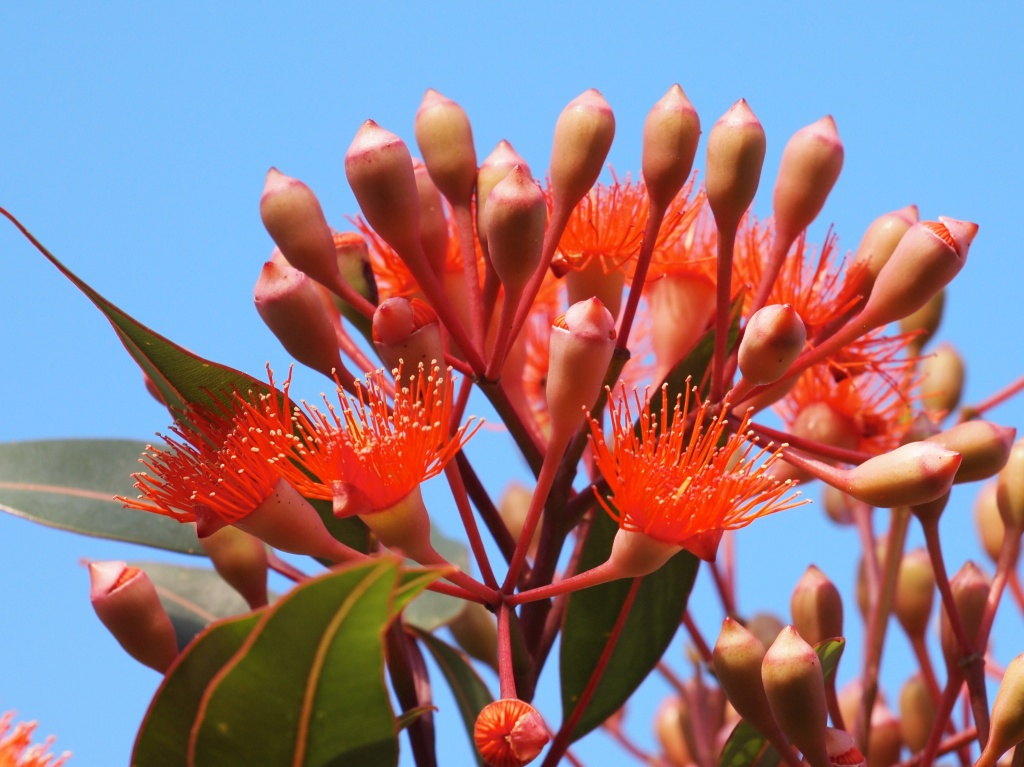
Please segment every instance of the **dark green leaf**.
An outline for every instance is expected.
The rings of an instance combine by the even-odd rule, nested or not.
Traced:
[[[837,667],[845,646],[845,639],[841,638],[825,639],[814,647],[821,664],[823,676],[826,682],[835,674]]]
[[[131,473],[141,470],[138,461],[146,443],[123,440],[48,440],[0,444],[0,510],[46,525],[87,535],[134,543],[190,554],[202,554],[193,527],[160,515],[124,508],[114,495],[136,497]]]
[[[476,719],[480,711],[493,700],[488,689],[464,654],[427,632],[413,629],[414,634],[430,652],[449,685],[454,696],[469,737],[473,752],[476,756],[478,764],[484,765],[473,742],[473,732]]]
[[[399,731],[407,728],[426,714],[438,711],[438,707],[431,705],[423,705],[405,711],[396,717],[396,726]]]
[[[427,576],[420,572],[408,579],[400,576],[397,561],[385,559],[338,570],[298,586],[271,607],[246,643],[226,665],[204,695],[200,719],[192,735],[193,767],[229,767],[233,765],[282,764],[321,767],[346,764],[393,765],[397,759],[396,722],[385,683],[382,635],[396,611],[396,604],[415,595],[415,587],[395,593],[414,579],[419,587],[427,586]]]
[[[214,624],[188,646],[168,672],[150,705],[136,739],[131,762],[134,767],[150,767],[155,764],[164,767],[187,767],[190,732],[197,715],[203,694],[212,679],[240,648],[255,626],[260,616],[255,613]]]

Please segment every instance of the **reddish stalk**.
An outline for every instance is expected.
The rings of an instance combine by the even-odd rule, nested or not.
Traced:
[[[957,669],[952,669],[937,710],[934,724],[925,747],[917,758],[916,767],[931,767],[936,756],[938,755],[943,732],[951,714],[964,679]]]
[[[1024,588],[1016,572],[1011,572],[1010,574],[1009,583],[1012,593],[1019,609],[1024,613]]]
[[[657,203],[652,199],[649,205],[649,211],[645,229],[626,303],[620,320],[616,345],[620,349],[625,349],[644,286],[659,232],[665,216],[665,207]]]
[[[472,381],[468,378],[463,378],[453,407],[449,427],[450,434],[454,434],[457,431],[462,420],[467,406],[472,387]]]
[[[295,582],[302,582],[309,579],[310,576],[282,559],[273,549],[267,548],[267,561],[270,569],[287,578]]]
[[[516,544],[493,502],[465,454],[461,450],[456,456],[456,462],[468,494],[506,561],[510,561]]]
[[[716,403],[721,400],[726,383],[726,361],[728,354],[728,335],[730,319],[732,266],[738,222],[737,226],[718,229],[717,256],[717,287],[714,348],[712,363],[711,400]]]
[[[516,686],[514,676],[513,659],[511,643],[510,612],[512,608],[504,603],[499,606],[497,626],[498,641],[498,666],[500,698],[517,698]]]
[[[970,727],[945,739],[939,743],[934,756],[942,756],[957,750],[973,742],[977,737],[975,727]],[[923,758],[923,752],[895,766],[897,767],[921,767]]]
[[[736,615],[736,607],[728,588],[727,584],[724,580],[719,570],[714,562],[708,562],[707,565],[710,571],[717,591],[722,602],[723,608],[727,616],[732,617]]]
[[[934,702],[938,704],[941,698],[941,691],[928,651],[924,635],[914,637],[909,637],[911,645],[923,676],[925,683]]]
[[[498,584],[482,541],[478,527],[470,505],[468,495],[459,470],[455,464],[449,462],[444,471],[455,501],[473,553],[485,585],[497,591]]]
[[[759,438],[814,454],[824,458],[851,464],[860,464],[872,457],[870,454],[860,451],[847,450],[816,441],[804,438],[752,422],[748,426]],[[735,427],[740,423],[741,419],[734,415],[729,415],[729,422]]]
[[[702,659],[709,667],[713,665],[713,657],[712,650],[703,637],[699,629],[688,610],[685,610],[683,617],[682,622]]]
[[[973,406],[964,406],[961,410],[961,422],[980,417],[989,410],[1003,403],[1023,390],[1024,390],[1024,376],[1018,379],[989,397],[985,399]]]
[[[472,337],[477,349],[484,349],[485,318],[477,265],[473,221],[470,198],[453,206],[453,212],[459,238],[460,249],[462,256],[464,277],[467,290]]]

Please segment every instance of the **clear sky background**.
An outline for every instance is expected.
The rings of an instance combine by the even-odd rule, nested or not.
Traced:
[[[847,153],[843,173],[810,239],[819,243],[831,222],[849,251],[875,216],[914,201],[926,218],[947,214],[981,224],[966,267],[950,292],[941,337],[959,346],[969,362],[966,400],[977,401],[1024,372],[1021,356],[1020,194],[1024,169],[1021,14],[1017,3],[644,3],[635,8],[609,2],[268,4],[150,4],[4,3],[0,16],[0,198],[53,252],[111,300],[158,331],[205,356],[258,375],[267,361],[282,372],[290,361],[252,309],[251,288],[272,246],[257,215],[264,173],[271,164],[311,185],[336,227],[357,208],[343,175],[343,154],[361,122],[370,117],[413,144],[413,117],[425,88],[433,87],[462,104],[471,116],[479,158],[507,137],[538,175],[548,166],[553,125],[564,104],[588,87],[599,88],[615,110],[618,132],[608,161],[620,175],[639,168],[641,128],[647,111],[672,83],[680,82],[700,114],[705,133],[735,100],[744,96],[765,126],[769,146],[756,213],[770,214],[770,190],[783,146],[794,131],[827,113],[835,117]],[[16,708],[76,753],[77,767],[126,764],[135,730],[159,678],[124,655],[100,625],[88,603],[88,577],[78,560],[150,557],[138,548],[73,536],[0,515],[0,709]],[[137,370],[100,314],[7,224],[0,225],[0,441],[66,437],[126,437],[144,440],[167,426],[167,414],[144,392]],[[813,507],[762,521],[738,536],[741,610],[788,612],[789,592],[808,563],[815,562],[849,594],[857,548],[855,532],[830,526]],[[984,561],[972,535],[970,490],[956,494],[942,524],[952,571],[968,557]],[[439,696],[443,763],[469,764],[469,750],[449,699]],[[1008,608],[997,624],[995,655],[1004,662],[1023,650],[1021,616]],[[652,744],[648,719],[666,688],[655,683],[641,694],[628,719],[640,743]],[[906,642],[894,629],[883,677],[892,702],[905,675]],[[712,639],[722,614],[702,575],[692,603],[698,620]],[[620,761],[604,736],[596,733],[576,749],[588,766]],[[852,599],[847,601],[850,651],[840,678],[850,678],[860,655],[860,627]],[[540,700],[542,712],[557,726],[556,663],[551,663]],[[294,391],[312,397],[325,386],[316,373],[299,371]],[[1016,401],[993,412],[996,421],[1024,426],[1024,406]],[[668,654],[677,669],[685,668],[678,640]],[[489,434],[475,450],[505,443]]]

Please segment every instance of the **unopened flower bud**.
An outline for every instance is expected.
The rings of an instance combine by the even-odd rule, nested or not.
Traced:
[[[254,289],[254,301],[257,312],[288,353],[299,362],[331,378],[336,374],[340,380],[353,379],[341,361],[334,329],[318,291],[312,280],[300,271],[288,265],[272,260],[265,263]]]
[[[438,189],[454,205],[469,205],[477,175],[476,155],[469,118],[461,106],[432,89],[428,89],[415,116],[414,125],[415,137],[427,169]]]
[[[434,273],[443,276],[448,251],[449,237],[448,223],[441,194],[428,173],[426,167],[420,164],[414,164],[414,172],[419,198],[420,222],[420,241],[425,255]]]
[[[907,444],[911,442],[922,441],[941,433],[941,427],[924,412],[918,412],[911,420],[901,438],[901,444]]]
[[[813,767],[828,767],[830,763],[826,748],[826,731],[827,713],[823,674],[819,659],[813,648],[803,640],[793,626],[784,629],[765,655],[762,667],[762,678],[765,692],[773,715],[781,730]]]
[[[547,729],[539,712],[527,703],[513,698],[503,698],[484,707],[478,716],[474,728],[474,740],[477,748],[486,763],[498,767],[520,767],[527,764],[539,755],[550,739]]]
[[[892,255],[880,271],[860,317],[859,323],[874,328],[899,320],[919,309],[956,276],[965,263],[970,245],[978,229],[977,224],[941,217],[938,222],[920,222],[912,226],[901,239]]]
[[[900,564],[893,602],[893,610],[908,636],[913,639],[924,638],[933,607],[935,587],[935,578],[930,557],[922,547],[905,553]]]
[[[960,453],[963,459],[955,477],[955,483],[973,482],[991,477],[1006,466],[1016,433],[1016,429],[981,420],[971,420],[956,425],[927,439],[947,449]],[[1024,481],[1022,481],[1021,495],[1022,515],[1024,515]],[[1022,455],[1020,469],[1024,472],[1024,455]]]
[[[390,370],[394,370],[404,363],[404,370],[415,373],[421,364],[428,369],[434,364],[444,360],[443,340],[436,312],[422,300],[396,297],[388,299],[381,303],[374,314],[372,330],[374,343],[381,358]]]
[[[472,657],[488,665],[498,672],[497,649],[497,630],[493,614],[482,605],[476,602],[466,602],[464,607],[457,616],[448,623],[447,627],[460,648]]]
[[[506,177],[513,167],[519,166],[526,175],[530,177],[530,170],[525,160],[517,153],[509,142],[505,140],[501,140],[493,151],[482,163],[477,173],[477,202],[476,206],[477,232],[482,244],[486,245],[486,233],[484,225],[484,213],[489,195],[495,186]]]
[[[525,286],[536,271],[541,258],[541,252],[547,220],[547,208],[544,195],[540,188],[521,167],[517,166],[491,190],[484,219],[491,262],[505,289],[505,300],[515,308]]]
[[[872,458],[846,472],[844,491],[872,506],[889,508],[899,506],[920,504],[937,499],[949,491],[961,460],[959,454],[929,442],[919,442],[901,446],[885,454]]]
[[[663,382],[669,373],[689,352],[704,333],[714,314],[716,302],[715,286],[707,278],[700,275],[677,273],[664,276],[651,284],[649,297],[652,329],[652,339],[656,360],[654,379],[656,383]]]
[[[381,238],[404,258],[407,254],[420,252],[420,221],[419,196],[411,156],[405,143],[396,135],[382,128],[372,120],[367,120],[360,128],[346,153],[345,162],[346,176],[365,219]]]
[[[1024,740],[1024,653],[1011,660],[1005,671],[994,701],[991,716],[991,727],[988,741],[974,767],[993,767],[1004,753]]]
[[[1019,535],[1024,531],[1024,439],[1013,444],[1004,468],[1000,471],[997,486],[997,499],[999,511],[1005,527]]]
[[[806,339],[806,328],[800,316],[790,304],[773,304],[761,308],[751,316],[747,323],[738,353],[739,368],[745,380],[757,385],[776,383],[782,377],[802,350]]]
[[[695,762],[686,743],[684,732],[684,713],[685,703],[681,698],[673,696],[663,700],[656,714],[654,724],[655,732],[666,759],[672,767],[689,767]]]
[[[871,717],[867,751],[867,767],[891,767],[899,762],[899,758],[903,743],[900,728],[900,722],[882,701],[876,700]]]
[[[937,712],[935,702],[922,674],[918,672],[908,679],[901,690],[899,707],[900,713],[900,727],[901,737],[911,751],[916,753],[924,749],[932,729]]]
[[[675,83],[650,111],[644,123],[642,150],[642,175],[651,201],[665,209],[680,190],[690,174],[700,134],[700,121],[695,109],[679,85]]]
[[[778,726],[773,717],[762,679],[762,666],[766,652],[764,644],[750,631],[728,616],[724,621],[713,651],[713,663],[716,676],[727,697],[741,717],[767,737],[778,733]]]
[[[372,305],[376,306],[379,302],[379,296],[366,242],[363,236],[356,232],[336,232],[333,236],[338,267],[341,278]],[[365,334],[369,333],[369,323],[366,317],[351,306],[348,302],[332,293],[332,302],[337,310]]]
[[[773,195],[773,210],[777,237],[793,239],[817,217],[838,177],[843,163],[844,152],[833,117],[827,116],[795,132],[784,149]]]
[[[758,186],[766,149],[766,139],[763,127],[744,99],[740,99],[719,119],[710,131],[707,148],[706,188],[708,200],[719,231],[735,229],[753,200]]]
[[[857,501],[838,489],[826,484],[823,488],[822,502],[825,512],[832,521],[841,525],[849,525],[854,523],[853,506]]]
[[[840,412],[826,401],[810,402],[800,410],[790,429],[791,433],[801,438],[811,440],[835,447],[851,450],[858,446],[860,439],[860,430],[852,419]]]
[[[268,562],[266,546],[261,540],[230,525],[199,539],[200,544],[210,559],[217,573],[244,598],[251,608],[256,609],[268,604],[267,582],[268,570]]]
[[[530,489],[518,482],[514,482],[507,486],[498,503],[498,511],[512,538],[517,541],[521,535],[533,493]],[[538,523],[528,551],[532,557],[536,550],[542,525]]]
[[[863,698],[863,685],[859,679],[855,679],[847,683],[837,694],[837,704],[844,723],[848,728],[853,728],[860,714]]]
[[[1005,527],[1000,510],[998,500],[998,481],[992,481],[982,486],[975,500],[974,509],[975,522],[978,530],[983,549],[994,562],[998,560],[1005,534]]]
[[[820,569],[811,564],[804,573],[791,595],[791,611],[794,626],[799,634],[810,644],[815,645],[825,640],[843,636],[843,609],[842,600],[837,588]]]
[[[925,357],[921,363],[922,382],[921,380],[922,402],[927,412],[937,418],[942,418],[956,408],[962,396],[965,376],[965,367],[962,357],[952,344],[942,342],[931,355]]]
[[[868,296],[880,271],[892,255],[897,245],[909,228],[920,220],[917,205],[910,205],[898,210],[884,214],[873,221],[865,232],[859,244],[847,273],[852,283],[849,287],[850,292]]]
[[[143,570],[120,561],[89,563],[90,585],[90,599],[98,617],[129,655],[145,665],[163,674],[179,654],[174,628],[157,594],[155,587]]]
[[[973,643],[977,637],[989,592],[990,582],[984,572],[971,561],[967,561],[949,581],[955,606],[968,641]],[[941,613],[940,636],[942,650],[948,669],[952,670],[957,668],[963,654],[953,630],[948,614],[943,607]]]
[[[866,759],[857,747],[854,739],[848,732],[829,727],[826,731],[826,748],[832,767],[865,767]]]
[[[746,622],[746,628],[766,647],[770,646],[775,640],[786,625],[786,623],[778,616],[769,612],[759,612],[752,615]]]
[[[566,313],[555,321],[551,331],[548,376],[546,384],[546,395],[552,426],[552,434],[570,435],[583,420],[585,410],[591,409],[597,401],[614,349],[616,333],[613,319],[607,309],[595,298],[572,305]]]
[[[916,333],[908,348],[910,356],[917,356],[930,339],[934,336],[941,322],[945,300],[945,290],[939,290],[926,304],[916,311],[900,320],[900,332],[905,333]]]
[[[562,209],[567,215],[591,188],[596,181],[602,169],[613,139],[615,130],[615,119],[609,104],[597,90],[589,89],[574,99],[564,108],[557,121],[554,132],[550,165],[551,191],[555,209]]]

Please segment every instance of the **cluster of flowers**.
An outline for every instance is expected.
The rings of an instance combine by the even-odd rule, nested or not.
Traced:
[[[414,121],[421,164],[398,137],[367,120],[347,152],[345,170],[362,212],[353,232],[335,233],[309,187],[271,168],[259,207],[276,249],[255,286],[256,309],[292,356],[337,383],[337,399],[320,408],[291,402],[288,385],[219,393],[181,413],[165,447],[150,447],[137,485],[143,496],[124,504],[194,524],[204,540],[232,525],[282,550],[339,562],[367,557],[333,538],[312,501],[329,501],[336,517],[359,516],[382,546],[424,564],[446,563],[429,543],[429,519],[418,486],[443,471],[450,480],[483,580],[449,567],[447,590],[498,612],[501,700],[480,714],[477,745],[490,765],[525,764],[540,753],[550,738],[540,714],[517,697],[504,612],[611,580],[649,575],[683,548],[713,562],[723,532],[803,502],[793,488],[796,481],[816,477],[862,503],[886,507],[935,503],[954,483],[994,475],[1007,462],[1014,431],[978,420],[944,431],[915,415],[923,395],[915,357],[936,322],[934,302],[964,264],[977,225],[957,220],[920,221],[913,205],[875,220],[844,269],[832,234],[817,251],[804,239],[840,173],[844,149],[830,116],[796,132],[784,149],[769,222],[749,215],[765,153],[764,129],[744,101],[738,101],[710,130],[703,188],[691,176],[701,121],[680,87],[675,85],[652,109],[643,128],[642,182],[597,183],[614,135],[613,111],[597,91],[589,90],[568,104],[556,124],[547,184],[540,184],[507,141],[478,165],[468,117],[456,103],[429,90]],[[499,582],[487,561],[455,459],[477,428],[464,413],[473,383],[489,398],[539,477],[520,527],[509,539],[507,575]],[[620,526],[607,563],[554,580],[529,552],[544,511],[576,521],[599,504]],[[565,508],[550,508],[551,487],[584,456],[595,489],[571,496]],[[768,716],[816,767],[827,763],[823,729],[807,741],[774,706]],[[97,569],[94,602],[108,604],[113,593],[138,579],[132,568]],[[705,337],[714,346],[702,380],[675,381],[672,374]],[[773,403],[787,426],[781,433],[751,419]],[[350,329],[370,338],[384,367],[371,360]],[[154,667],[167,668],[174,650],[151,657]],[[886,336],[887,326],[902,319],[909,332]],[[745,678],[734,694],[759,684]]]

